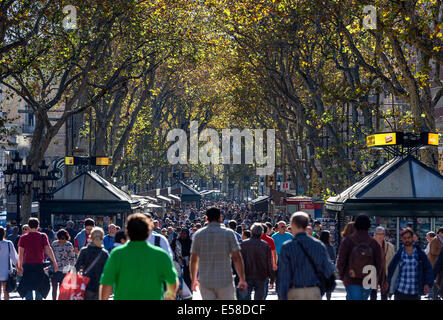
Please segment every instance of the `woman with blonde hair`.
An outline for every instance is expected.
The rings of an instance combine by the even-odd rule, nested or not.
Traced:
[[[103,247],[104,232],[102,228],[98,227],[94,227],[91,232],[90,237],[91,241],[87,247],[83,247],[81,250],[75,266],[77,272],[82,271],[83,275],[88,276],[90,280],[86,288],[85,296],[85,300],[98,300],[99,286],[100,278],[105,264],[109,256],[108,252]]]
[[[354,225],[354,221],[352,221],[348,223],[345,227],[341,234],[342,236],[342,238],[344,238],[349,235],[353,233],[354,233],[355,229]]]

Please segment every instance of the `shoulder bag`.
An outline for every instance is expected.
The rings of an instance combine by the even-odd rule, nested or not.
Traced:
[[[68,272],[65,276],[61,284],[60,288],[60,292],[58,300],[84,300],[85,298],[86,287],[90,281],[90,277],[86,276],[98,262],[103,252],[102,250],[85,271],[81,274],[76,272],[75,267],[73,272]]]
[[[310,263],[313,268],[316,275],[320,282],[320,288],[322,293],[325,292],[331,292],[335,289],[336,285],[336,279],[334,273],[332,273],[330,277],[326,278],[324,274],[320,272],[319,271],[314,262],[307,252],[301,243],[301,242],[294,238],[294,239],[299,245],[305,255],[308,259]]]
[[[8,241],[8,277],[6,285],[6,288],[5,288],[8,293],[10,293],[16,290],[17,288],[17,272],[15,268],[13,267],[11,267],[10,252],[10,244]]]

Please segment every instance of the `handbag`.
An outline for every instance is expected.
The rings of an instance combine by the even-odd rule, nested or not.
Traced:
[[[90,278],[79,274],[75,272],[68,272],[64,278],[60,286],[60,292],[57,300],[84,300],[86,288],[90,280]]]
[[[68,272],[65,277],[64,277],[60,287],[60,292],[58,300],[84,300],[85,298],[86,287],[90,281],[89,277],[77,273],[74,267],[74,272]],[[88,268],[82,274],[87,274],[96,264],[99,260],[101,255],[102,255],[103,251],[101,251],[94,260]]]
[[[294,238],[294,239],[299,245],[305,255],[308,259],[310,263],[313,268],[316,275],[320,282],[320,289],[322,293],[327,292],[331,292],[335,289],[336,285],[336,278],[334,273],[332,273],[330,277],[326,278],[323,273],[319,272],[314,262],[307,252],[303,246],[298,240]]]
[[[6,288],[5,288],[8,293],[10,293],[16,290],[17,288],[17,272],[15,268],[13,266],[11,269],[10,252],[10,244],[8,241],[8,277],[6,285]]]

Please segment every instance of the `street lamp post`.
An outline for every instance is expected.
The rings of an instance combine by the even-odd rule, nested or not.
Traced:
[[[49,167],[43,159],[41,164],[38,168],[38,171],[34,173],[33,188],[37,198],[40,201],[51,200],[53,197],[53,193],[55,189],[55,184],[57,179],[55,167],[50,171],[48,171]]]
[[[7,164],[7,170],[4,172],[5,176],[6,191],[8,195],[16,195],[16,205],[17,209],[16,214],[16,221],[20,233],[21,231],[21,217],[20,198],[22,195],[29,194],[33,191],[39,201],[52,199],[55,188],[55,183],[57,179],[55,168],[48,172],[49,166],[48,167],[43,159],[38,171],[34,172],[31,165],[22,165],[23,158],[21,158],[18,151],[16,151],[12,160],[12,163]]]
[[[16,195],[16,221],[19,228],[19,233],[21,230],[21,216],[20,199],[21,195],[28,194],[31,192],[31,187],[33,176],[33,172],[30,165],[23,165],[22,162],[23,158],[21,158],[18,151],[16,151],[12,160],[12,163],[7,164],[7,170],[4,172],[5,176],[5,180],[6,188],[7,195]]]

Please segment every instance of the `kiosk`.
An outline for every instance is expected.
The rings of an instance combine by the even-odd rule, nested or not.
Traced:
[[[394,158],[373,172],[338,195],[328,199],[326,203],[326,210],[337,215],[338,226],[337,232],[343,229],[346,216],[356,216],[360,214],[365,214],[373,218],[373,227],[381,224],[387,228],[387,236],[398,249],[400,244],[399,235],[400,229],[410,225],[422,239],[427,231],[434,230],[443,224],[443,176],[437,171],[416,159],[412,154],[422,147],[438,145],[438,136],[432,133],[423,133],[418,135],[399,133],[385,133],[368,136],[367,141],[368,147],[380,147],[389,146],[387,151],[395,156]]]
[[[90,217],[94,219],[97,226],[103,227],[106,232],[107,227],[110,223],[114,223],[123,227],[126,216],[142,208],[142,204],[139,199],[135,199],[106,180],[95,172],[90,171],[80,174],[54,192],[54,196],[52,200],[40,201],[40,218],[42,227],[49,225],[53,226],[55,230],[61,227],[65,227],[66,221],[70,220],[74,221],[76,229],[81,229],[85,218]]]

